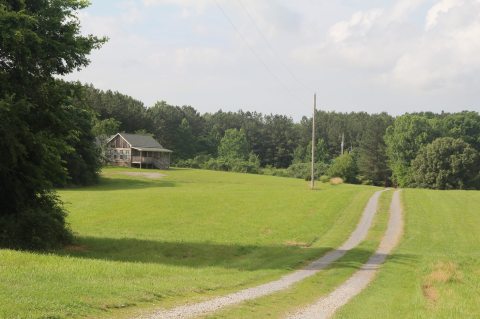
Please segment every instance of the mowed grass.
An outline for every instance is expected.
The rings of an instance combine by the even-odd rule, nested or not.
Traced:
[[[166,307],[211,297],[273,279],[341,244],[354,228],[368,199],[377,188],[364,186],[322,184],[312,192],[305,181],[277,177],[182,169],[163,171],[105,168],[100,186],[59,191],[70,213],[68,220],[78,239],[74,246],[45,254],[4,250],[0,250],[0,318],[118,317],[158,307]],[[130,172],[159,172],[167,175],[159,180],[126,175]]]
[[[377,279],[361,294],[339,311],[337,318],[480,318],[480,191],[440,191],[407,189],[403,191],[406,220],[404,239],[399,247],[381,270]],[[410,256],[407,263],[390,262],[398,255]]]
[[[387,227],[389,216],[389,209],[393,190],[383,192],[380,198],[378,208],[371,227],[365,240],[358,245],[337,261],[333,262],[329,267],[313,276],[294,285],[289,289],[270,295],[250,301],[207,315],[201,318],[215,319],[262,318],[284,318],[293,313],[315,302],[320,298],[328,294],[345,281],[359,269],[377,249]],[[403,256],[401,260],[394,261],[403,262]]]

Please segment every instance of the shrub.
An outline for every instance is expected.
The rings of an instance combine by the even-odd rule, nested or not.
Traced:
[[[306,180],[310,180],[311,178],[311,164],[309,163],[296,163],[298,164],[293,164],[288,167],[287,172],[288,176],[290,177],[301,178]],[[317,179],[322,175],[325,175],[328,169],[328,164],[319,162],[321,163],[315,163],[315,171],[314,178]]]
[[[60,247],[71,242],[73,238],[73,236],[69,228],[65,226],[65,221],[66,213],[63,209],[60,202],[56,196],[51,193],[41,195],[37,199],[38,206],[34,207],[26,207],[17,215],[10,214],[0,215],[0,246],[8,248],[19,248],[33,250],[48,250]]]
[[[220,157],[216,159],[211,158],[199,167],[201,168],[210,170],[225,171],[229,171],[245,173],[260,173],[260,165],[257,157],[250,157],[251,161],[247,161],[239,159],[229,159]]]
[[[330,184],[333,185],[338,185],[344,183],[344,180],[342,178],[338,177],[335,177],[330,179]]]
[[[277,168],[270,166],[272,165],[267,165],[266,167],[260,170],[260,173],[266,175],[282,177],[290,177],[287,171],[287,169],[283,168]]]
[[[327,175],[334,177],[339,177],[347,182],[352,183],[356,182],[357,168],[355,157],[352,153],[346,153],[341,155],[334,159],[334,160],[328,171]]]
[[[207,162],[211,159],[211,155],[199,155],[192,159],[183,160],[179,160],[176,164],[177,167],[192,168],[202,168],[204,167],[206,162]]]
[[[329,182],[330,178],[329,176],[325,175],[321,175],[319,179],[320,182],[325,183]]]

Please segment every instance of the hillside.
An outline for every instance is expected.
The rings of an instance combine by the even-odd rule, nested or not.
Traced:
[[[346,239],[355,226],[368,199],[377,188],[366,186],[342,185],[332,186],[323,184],[315,191],[309,191],[306,181],[276,177],[196,170],[140,171],[155,175],[138,177],[139,169],[104,168],[100,185],[92,187],[63,190],[59,192],[71,213],[68,220],[78,239],[78,243],[63,250],[45,254],[0,250],[0,266],[2,270],[0,284],[0,317],[10,318],[91,316],[117,317],[119,308],[127,308],[127,312],[144,307],[173,305],[206,298],[273,279],[337,246]]]

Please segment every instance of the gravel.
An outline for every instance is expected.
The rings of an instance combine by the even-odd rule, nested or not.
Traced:
[[[301,269],[286,275],[277,280],[229,294],[225,296],[217,297],[207,301],[185,305],[169,309],[163,309],[149,315],[138,318],[145,319],[190,318],[209,313],[225,307],[271,294],[288,288],[293,284],[312,276],[343,256],[349,250],[357,246],[360,242],[364,240],[372,223],[374,217],[377,210],[378,200],[382,191],[377,191],[370,199],[365,208],[361,219],[356,228],[344,244],[337,249],[333,250]]]
[[[329,318],[341,307],[347,303],[355,296],[365,289],[374,278],[380,266],[385,260],[388,255],[398,243],[401,237],[403,229],[402,208],[400,200],[400,191],[395,191],[392,200],[390,208],[390,215],[387,230],[377,250],[363,266],[359,270],[340,286],[327,296],[318,300],[316,303],[288,317],[288,319],[314,319]]]

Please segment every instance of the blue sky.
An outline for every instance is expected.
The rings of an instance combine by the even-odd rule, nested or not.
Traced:
[[[480,110],[480,0],[406,0],[390,1],[368,0],[333,1],[329,0],[270,1],[246,0],[93,0],[91,6],[79,13],[84,33],[108,36],[110,40],[103,48],[92,53],[90,66],[69,76],[68,79],[91,83],[99,88],[116,90],[142,100],[148,107],[161,99],[175,105],[192,105],[201,112],[213,112],[217,110],[252,110],[264,113],[282,113],[298,119],[310,114],[313,92],[317,92],[319,108],[344,112],[355,111],[400,113],[418,111],[441,111]]]

